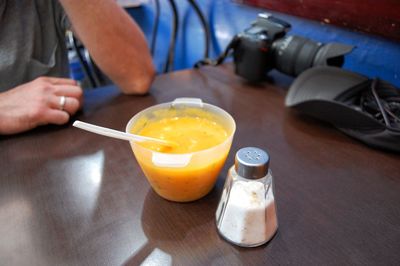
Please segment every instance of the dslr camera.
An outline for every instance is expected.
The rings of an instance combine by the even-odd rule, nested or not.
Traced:
[[[229,51],[233,49],[233,56],[235,67],[235,72],[239,75],[251,82],[256,82],[264,80],[267,72],[275,68],[280,71],[291,76],[297,76],[305,70],[314,66],[323,65],[327,65],[341,67],[344,62],[344,55],[352,51],[353,46],[346,45],[338,43],[330,43],[324,44],[299,36],[285,36],[292,26],[289,23],[265,13],[261,13],[253,24],[243,32],[236,35],[229,44],[224,53],[214,63],[209,60],[203,60],[200,64],[210,64],[217,65],[223,62]]]
[[[252,25],[242,33],[238,34],[234,39],[233,50],[233,55],[235,66],[235,73],[250,81],[259,81],[265,78],[266,73],[274,68],[286,74],[293,76],[297,76],[306,69],[319,65],[342,66],[344,62],[344,55],[350,52],[354,48],[352,46],[336,43],[323,44],[300,36],[285,36],[291,27],[289,23],[265,13],[261,13]]]

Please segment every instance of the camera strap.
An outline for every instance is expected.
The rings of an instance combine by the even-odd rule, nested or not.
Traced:
[[[216,66],[222,64],[224,61],[229,55],[229,54],[234,47],[238,44],[239,39],[237,35],[234,36],[234,37],[227,46],[225,50],[218,58],[214,60],[215,59],[206,58],[201,60],[196,63],[195,62],[194,68],[198,68],[201,66],[205,65],[209,65]]]

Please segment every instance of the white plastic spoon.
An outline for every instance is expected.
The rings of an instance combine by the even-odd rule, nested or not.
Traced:
[[[91,124],[77,120],[73,123],[73,126],[94,133],[114,138],[131,141],[142,142],[154,142],[164,146],[173,147],[177,146],[177,143],[170,141],[163,140],[150,137],[142,136],[123,132]]]

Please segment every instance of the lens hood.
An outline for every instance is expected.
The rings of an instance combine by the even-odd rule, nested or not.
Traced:
[[[353,50],[354,46],[338,43],[329,43],[322,45],[314,57],[313,66],[333,66],[340,67],[343,65],[344,61],[344,55],[345,55],[349,53]]]

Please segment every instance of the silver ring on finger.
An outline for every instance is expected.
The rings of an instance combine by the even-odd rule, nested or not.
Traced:
[[[65,107],[66,103],[66,98],[65,96],[61,96],[59,102],[59,109],[63,111]]]

